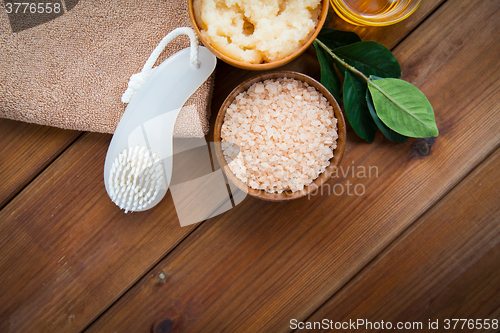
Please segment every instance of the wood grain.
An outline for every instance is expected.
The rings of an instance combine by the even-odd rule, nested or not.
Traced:
[[[396,48],[395,55],[401,61],[405,78],[417,84],[429,98],[435,109],[440,135],[437,139],[410,140],[404,144],[389,143],[378,134],[374,144],[369,145],[350,135],[343,167],[347,173],[331,181],[323,194],[281,204],[263,202],[250,197],[234,209],[205,223],[154,268],[152,276],[164,271],[167,281],[158,289],[149,276],[145,277],[90,327],[88,332],[145,332],[169,328],[179,332],[215,331],[242,332],[288,332],[290,318],[305,319],[327,300],[380,252],[441,198],[500,144],[499,98],[500,86],[496,74],[499,70],[497,32],[500,28],[498,3],[478,1],[448,1]],[[359,168],[352,173],[350,167],[376,166],[379,174],[364,178]],[[357,183],[365,190],[359,196],[353,193]],[[334,194],[342,188],[344,195]]]
[[[65,130],[4,119],[0,119],[0,209],[20,191],[25,186],[33,179],[81,134],[81,132]]]
[[[102,179],[105,156],[111,135],[86,133],[4,208],[0,213],[0,332],[73,332],[80,331],[102,312],[189,233],[195,226],[181,228],[171,199],[165,200],[155,208],[140,214],[124,214],[107,196]],[[154,276],[151,281],[155,284],[160,284],[158,277]]]
[[[335,322],[364,319],[374,322],[391,322],[395,325],[399,322],[422,322],[424,328],[428,328],[428,320],[434,321],[438,320],[440,331],[444,331],[445,319],[500,319],[500,313],[494,311],[500,309],[500,219],[500,150],[498,150],[470,174],[442,200],[421,218],[393,244],[364,269],[338,293],[307,320],[313,322],[326,318]],[[490,332],[499,330],[489,328]],[[464,323],[460,322],[458,328]]]

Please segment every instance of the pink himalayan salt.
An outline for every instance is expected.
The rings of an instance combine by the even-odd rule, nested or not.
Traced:
[[[304,189],[326,169],[337,145],[337,120],[334,116],[333,108],[324,96],[313,87],[299,80],[284,78],[255,83],[246,91],[238,95],[227,110],[221,130],[222,148],[229,167],[236,176],[250,187],[273,193],[281,193],[287,189],[293,192]]]

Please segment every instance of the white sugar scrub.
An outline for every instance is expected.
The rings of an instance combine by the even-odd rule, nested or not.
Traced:
[[[334,150],[337,146],[337,120],[334,116],[334,109],[323,95],[313,87],[304,82],[288,78],[280,78],[255,83],[238,95],[227,109],[221,129],[222,150],[229,167],[236,177],[252,188],[266,191],[272,193],[293,192],[301,190],[319,176],[329,166]],[[238,145],[239,149],[235,149],[234,145]]]
[[[202,36],[208,40],[213,47],[230,58],[243,62],[255,64],[275,61],[286,57],[292,54],[305,44],[312,34],[319,20],[321,8],[321,0],[193,0],[193,6],[195,19],[201,31]]]

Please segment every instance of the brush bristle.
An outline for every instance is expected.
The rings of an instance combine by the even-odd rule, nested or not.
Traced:
[[[155,153],[145,147],[137,145],[136,147],[131,147],[127,148],[116,157],[111,169],[109,177],[110,195],[112,201],[127,213],[129,211],[135,211],[145,209],[156,197],[159,191],[164,178],[162,166],[160,159]]]

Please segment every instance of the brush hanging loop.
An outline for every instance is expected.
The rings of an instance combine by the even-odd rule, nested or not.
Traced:
[[[129,103],[135,93],[146,81],[154,70],[153,67],[161,53],[170,42],[177,37],[184,34],[189,36],[190,40],[190,64],[196,68],[199,68],[200,64],[199,59],[199,45],[198,38],[194,30],[188,27],[182,27],[175,29],[162,39],[162,40],[151,54],[140,72],[132,75],[130,78],[127,89],[123,94],[121,98],[123,103]]]

